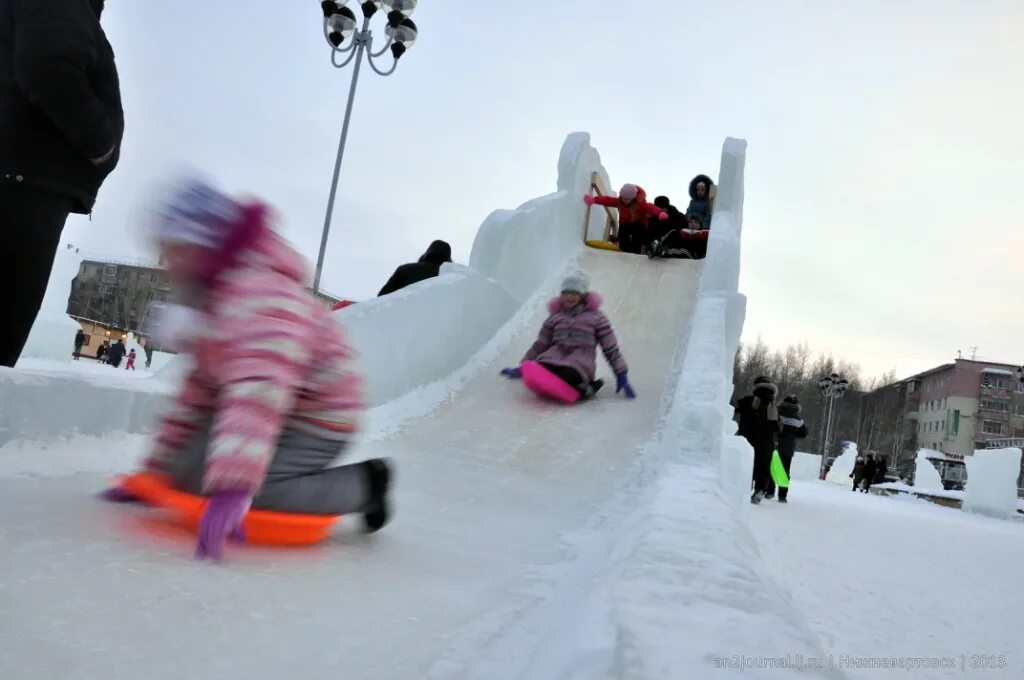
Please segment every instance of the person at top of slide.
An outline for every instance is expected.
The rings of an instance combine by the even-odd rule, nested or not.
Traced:
[[[536,341],[525,354],[523,361],[536,361],[580,392],[582,398],[591,398],[603,385],[603,381],[596,379],[596,349],[599,344],[617,379],[616,392],[624,392],[627,398],[633,399],[636,395],[628,380],[628,368],[620,350],[611,323],[601,309],[602,297],[589,288],[589,279],[584,272],[576,272],[563,280],[561,295],[548,303],[550,314],[544,323]],[[515,380],[523,376],[519,367],[502,369],[501,374]]]
[[[238,202],[200,180],[188,178],[158,208],[154,231],[163,260],[186,305],[176,306],[179,337],[184,328],[195,335],[182,343],[167,320],[154,331],[165,340],[192,355],[193,365],[169,413],[164,418],[144,468],[167,476],[170,484],[183,492],[210,497],[199,527],[197,557],[221,558],[227,537],[240,538],[241,524],[249,508],[322,515],[362,513],[366,532],[375,532],[388,521],[389,464],[379,459],[329,468],[355,437],[365,406],[364,383],[353,362],[354,356],[342,330],[325,307],[306,289],[306,268],[301,256],[270,228],[271,210],[259,201]],[[119,486],[102,493],[107,501],[128,502],[140,500]]]
[[[586,204],[616,208],[619,213],[619,221],[618,242],[622,252],[641,253],[646,245],[654,239],[648,237],[648,221],[653,217],[663,220],[669,220],[669,215],[665,211],[647,202],[645,190],[637,185],[628,183],[623,185],[617,196],[594,196],[590,194],[584,195],[583,199]]]

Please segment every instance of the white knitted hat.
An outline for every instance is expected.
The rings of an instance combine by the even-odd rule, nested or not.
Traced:
[[[583,271],[578,271],[571,274],[564,279],[562,285],[562,292],[574,292],[584,294],[589,293],[589,278]]]

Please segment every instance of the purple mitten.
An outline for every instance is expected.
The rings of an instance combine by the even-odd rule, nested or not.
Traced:
[[[251,503],[251,496],[248,492],[236,491],[216,492],[210,499],[200,522],[196,552],[196,558],[209,557],[218,561],[223,558],[224,544],[229,536],[235,540],[244,540],[242,521]]]
[[[100,493],[99,496],[102,500],[115,503],[146,503],[143,499],[125,489],[121,486],[113,486]]]
[[[636,395],[632,387],[628,381],[628,374],[624,372],[616,375],[617,383],[616,393],[623,391],[625,392],[625,396],[629,399],[635,399]]]

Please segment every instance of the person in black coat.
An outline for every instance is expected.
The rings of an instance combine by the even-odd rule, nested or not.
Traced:
[[[787,477],[790,475],[791,464],[796,450],[796,443],[798,439],[806,438],[809,434],[807,426],[801,416],[802,409],[797,396],[791,394],[786,397],[778,407],[780,422],[780,431],[778,435],[777,449]],[[778,488],[778,501],[786,504],[788,495],[788,488]],[[770,498],[774,495],[775,485],[769,474],[769,487],[766,496]]]
[[[853,480],[853,484],[852,491],[857,491],[859,486],[861,486],[865,472],[865,460],[863,456],[858,456],[855,461],[855,464],[850,476]]]
[[[15,366],[39,311],[61,235],[68,213],[91,214],[99,188],[118,161],[124,125],[118,77],[112,49],[99,23],[104,0],[0,0],[0,290],[6,291],[0,316],[0,366]]]
[[[737,433],[748,441],[754,450],[753,481],[754,492],[750,502],[757,504],[763,499],[767,492],[770,479],[770,467],[772,455],[776,447],[776,438],[779,432],[779,412],[775,401],[778,389],[768,378],[761,376],[754,381],[752,393],[739,399],[735,408],[734,419],[738,425]]]
[[[707,175],[701,174],[693,178],[689,186],[689,194],[691,199],[686,211],[687,218],[698,214],[702,228],[710,229],[712,216],[711,199],[710,195],[713,183]]]
[[[877,470],[877,464],[873,454],[868,454],[865,462],[863,484],[863,492],[868,493],[871,485],[874,481]]]
[[[391,293],[423,280],[438,276],[440,268],[444,263],[451,262],[451,247],[447,242],[440,240],[435,240],[430,245],[425,253],[420,257],[418,262],[400,265],[379,292],[378,297]]]
[[[74,344],[74,349],[73,358],[76,360],[80,360],[81,350],[85,343],[86,335],[82,329],[79,329],[75,335]]]
[[[107,353],[107,363],[118,368],[127,351],[126,347],[122,341],[120,340],[109,347]]]

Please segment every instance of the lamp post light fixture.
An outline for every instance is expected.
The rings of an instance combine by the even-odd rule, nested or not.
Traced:
[[[354,61],[354,68],[331,186],[313,285],[314,294],[318,293],[337,188],[341,164],[343,159],[357,85],[364,54],[371,68],[380,76],[389,76],[396,70],[399,60],[415,42],[418,36],[417,25],[409,18],[419,0],[368,0],[350,3],[360,7],[363,18],[361,30],[355,13],[349,6],[349,0],[323,0],[320,4],[323,14],[324,37],[331,49],[331,62],[334,67],[343,68]],[[370,21],[380,11],[386,12],[385,43],[378,51],[374,51]],[[376,61],[390,50],[392,62],[386,70],[377,66]]]
[[[823,478],[828,455],[831,450],[831,444],[835,400],[841,398],[850,387],[850,383],[837,372],[821,378],[818,383],[822,395],[828,399],[825,434],[821,455],[821,463],[819,471],[819,478]]]

